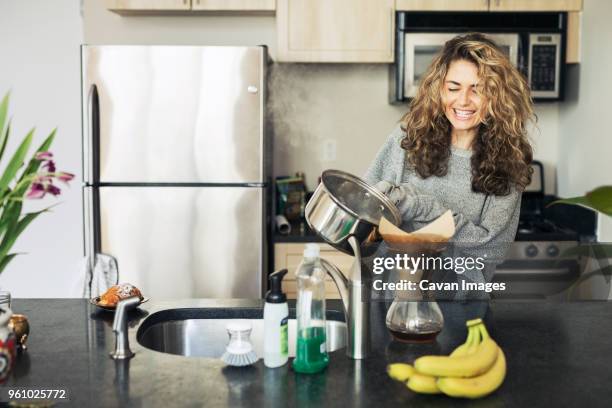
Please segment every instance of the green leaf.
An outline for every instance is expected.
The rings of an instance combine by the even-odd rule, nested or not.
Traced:
[[[9,202],[4,208],[2,214],[0,218],[0,238],[4,241],[5,237],[13,230],[19,219],[21,213],[22,205],[20,202]]]
[[[589,208],[612,217],[612,186],[601,186],[583,196],[557,200],[547,205],[547,207],[552,205],[561,204],[580,205]]]
[[[577,197],[562,199],[557,200],[552,202],[547,205],[547,207],[550,206],[560,204],[578,205],[582,205],[588,207],[590,207],[590,202],[586,196],[580,196],[582,197]]]
[[[57,131],[56,127],[43,142],[39,147],[36,152],[48,151],[53,141]]]
[[[0,191],[5,192],[8,188],[10,183],[15,177],[19,168],[23,165],[24,159],[31,144],[34,131],[33,128],[27,135],[22,142],[14,154],[7,166],[0,180]]]
[[[45,151],[48,151],[55,137],[57,129],[54,129],[50,134],[43,142],[36,151],[30,160],[24,171],[17,182],[19,183],[27,177],[36,173],[40,167],[41,161],[35,158],[37,153]],[[15,189],[15,195],[19,197],[23,196],[29,187],[30,187],[31,183],[27,183]]]
[[[564,251],[561,256],[562,258],[566,257],[581,256],[591,257],[595,259],[605,259],[612,258],[612,244],[602,244],[588,243],[590,244],[579,245],[568,249]]]
[[[0,134],[4,134],[3,129],[4,131],[4,126],[5,124],[8,111],[9,97],[9,93],[7,92],[0,103]]]
[[[607,215],[612,216],[612,186],[601,186],[590,192],[586,196],[589,202],[593,208]]]
[[[13,245],[19,236],[34,219],[39,215],[44,212],[48,211],[48,209],[44,209],[39,211],[25,214],[24,217],[15,224],[10,225],[8,230],[4,237],[0,246],[0,259],[7,255]]]
[[[5,268],[12,259],[17,255],[19,254],[15,253],[11,253],[13,254],[8,254],[2,258],[0,260],[0,273],[2,273]]]
[[[0,130],[0,159],[2,159],[9,137],[11,125],[10,120],[6,129],[3,133]]]

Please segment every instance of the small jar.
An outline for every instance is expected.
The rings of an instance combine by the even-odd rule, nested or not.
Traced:
[[[6,307],[6,305],[0,305],[0,383],[3,383],[7,379],[14,364],[16,356],[16,340],[14,332],[9,327],[9,322],[13,314],[10,308]]]

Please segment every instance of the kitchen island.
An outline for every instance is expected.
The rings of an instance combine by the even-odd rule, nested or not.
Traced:
[[[612,324],[612,305],[605,302],[553,303],[494,302],[489,305],[482,303],[441,303],[446,322],[444,329],[433,344],[407,345],[391,341],[384,324],[386,304],[372,303],[372,355],[364,361],[348,360],[343,349],[330,353],[330,365],[325,372],[314,375],[295,374],[289,365],[276,369],[267,369],[261,360],[249,368],[226,367],[220,360],[179,356],[156,352],[143,347],[136,340],[137,329],[147,317],[157,311],[175,307],[198,307],[217,308],[221,312],[230,307],[250,308],[262,306],[259,301],[233,301],[195,300],[180,302],[148,302],[130,314],[130,346],[136,354],[131,360],[114,361],[107,355],[114,345],[114,336],[111,329],[113,314],[99,311],[85,299],[14,299],[13,311],[29,316],[31,332],[27,351],[19,355],[12,373],[4,387],[51,388],[67,388],[71,406],[104,407],[246,406],[251,407],[317,406],[366,407],[397,406],[567,406],[608,406],[612,391],[608,381],[612,376]],[[442,395],[417,395],[387,376],[386,367],[389,362],[410,362],[421,354],[448,353],[463,341],[466,333],[463,325],[466,319],[483,313],[490,332],[507,354],[508,370],[505,382],[496,393],[477,401],[451,399]],[[327,307],[339,310],[340,303],[336,302]]]

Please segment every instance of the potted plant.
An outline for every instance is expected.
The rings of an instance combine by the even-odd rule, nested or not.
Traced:
[[[565,255],[579,255],[593,257],[599,264],[599,268],[584,274],[572,285],[572,290],[586,280],[596,275],[603,275],[607,283],[610,283],[610,277],[612,274],[612,266],[609,261],[612,257],[612,244],[600,243],[593,243],[586,245],[580,245],[565,252]],[[612,186],[600,186],[582,196],[556,200],[548,205],[562,204],[580,205],[594,210],[608,216],[612,216]]]
[[[23,203],[25,199],[41,199],[47,194],[58,196],[61,191],[54,182],[59,181],[67,183],[74,178],[73,174],[56,171],[53,155],[49,150],[56,133],[55,128],[32,155],[27,155],[33,141],[34,129],[30,130],[8,161],[3,162],[10,132],[10,120],[7,120],[9,96],[7,93],[0,103],[0,161],[5,166],[0,175],[0,274],[17,254],[11,253],[11,249],[19,236],[40,214],[46,212],[49,208],[33,212],[24,212]]]

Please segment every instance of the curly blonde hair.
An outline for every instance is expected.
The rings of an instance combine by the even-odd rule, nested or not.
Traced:
[[[409,110],[401,119],[401,125],[406,135],[401,144],[402,148],[407,150],[408,162],[421,177],[443,176],[447,173],[451,149],[451,125],[444,112],[442,93],[444,82],[451,63],[458,60],[466,60],[476,65],[482,86],[483,104],[482,118],[477,135],[472,144],[473,154],[471,159],[473,191],[496,195],[508,195],[513,187],[522,190],[530,183],[532,170],[530,165],[532,158],[532,149],[527,136],[526,124],[535,119],[529,87],[525,79],[493,41],[478,33],[469,33],[449,40],[432,63],[425,75],[415,97],[410,103]]]

